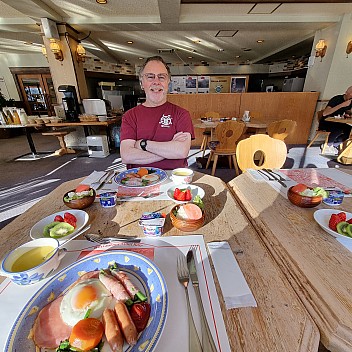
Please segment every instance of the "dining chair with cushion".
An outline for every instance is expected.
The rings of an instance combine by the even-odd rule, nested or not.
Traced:
[[[217,137],[218,141],[210,141],[208,144],[210,150],[210,154],[206,166],[208,168],[212,159],[213,159],[213,165],[211,175],[215,175],[216,168],[219,156],[228,156],[229,166],[231,168],[233,162],[235,170],[237,175],[239,174],[236,158],[236,146],[237,142],[243,133],[245,129],[245,123],[229,120],[231,121],[222,122],[217,125],[215,129],[215,133]]]
[[[297,122],[292,120],[285,119],[283,120],[275,121],[270,123],[267,128],[267,132],[269,136],[276,139],[285,140],[287,136],[294,132],[295,129],[297,125]]]
[[[315,141],[319,136],[325,135],[325,139],[322,150],[322,154],[324,154],[325,150],[328,145],[328,140],[330,133],[329,131],[321,130],[319,130],[319,123],[318,126],[314,137],[309,144],[308,143],[307,149],[310,148]],[[317,112],[318,124],[322,118],[323,116],[323,110],[321,110]]]
[[[287,154],[287,148],[284,141],[276,139],[264,134],[256,134],[238,142],[236,150],[236,155],[238,166],[242,171],[249,169],[255,169],[257,170],[265,168],[281,168],[285,162]]]
[[[204,157],[205,151],[207,147],[209,140],[211,137],[211,128],[208,128],[204,130],[203,135],[203,139],[201,144],[200,151],[202,151],[202,157]],[[217,112],[211,111],[204,113],[204,117],[209,118],[215,119],[219,119],[220,118],[220,114]]]

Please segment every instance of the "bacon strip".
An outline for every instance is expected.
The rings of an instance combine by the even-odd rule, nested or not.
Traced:
[[[99,279],[103,284],[110,292],[118,302],[123,302],[123,303],[130,299],[131,299],[131,297],[127,291],[125,289],[121,282],[111,275],[104,271],[99,272]]]

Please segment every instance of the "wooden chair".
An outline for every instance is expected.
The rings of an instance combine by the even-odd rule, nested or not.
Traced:
[[[61,156],[65,154],[71,154],[75,153],[75,150],[68,148],[67,149],[66,143],[64,139],[64,137],[74,130],[75,129],[65,129],[67,130],[60,131],[56,130],[48,132],[43,132],[42,135],[47,136],[53,136],[58,138],[61,148],[55,151],[54,154],[54,155]]]
[[[267,128],[267,132],[270,137],[284,141],[289,134],[293,133],[297,125],[296,121],[284,119],[285,120],[275,121],[270,123]]]
[[[216,168],[219,156],[227,156],[228,158],[230,169],[232,164],[231,159],[232,158],[235,170],[237,175],[239,174],[236,158],[236,143],[243,133],[245,128],[245,123],[230,120],[225,122],[220,123],[216,126],[215,131],[218,141],[213,141],[209,142],[210,154],[205,168],[208,168],[211,160],[213,159],[213,165],[211,175],[215,175]]]
[[[200,151],[204,151],[202,153],[202,158],[204,157],[205,151],[207,147],[209,140],[211,137],[211,129],[205,129],[203,133],[203,139],[201,144]],[[220,118],[220,114],[217,112],[212,111],[204,113],[204,117],[210,118],[208,117],[210,117],[213,119],[218,119]]]
[[[323,155],[328,144],[328,140],[330,133],[329,131],[321,130],[320,131],[318,126],[314,137],[309,144],[308,143],[307,149],[312,146],[312,145],[317,138],[322,135],[325,135],[325,139],[324,144],[322,149],[322,153]],[[323,116],[323,110],[317,112],[318,121],[319,123]]]
[[[259,170],[257,169],[270,168],[281,168],[285,162],[287,154],[286,144],[282,140],[276,139],[264,134],[257,134],[238,142],[236,150],[236,156],[238,165],[241,170],[244,171],[249,168]],[[259,154],[262,156],[259,161],[255,159],[255,155]]]

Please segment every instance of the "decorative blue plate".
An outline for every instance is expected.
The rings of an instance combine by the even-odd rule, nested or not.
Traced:
[[[162,182],[168,178],[167,174],[164,170],[156,168],[149,167],[145,167],[149,172],[149,174],[155,174],[158,176],[158,180],[152,181],[147,182],[147,184],[141,185],[130,185],[123,183],[123,181],[129,173],[130,174],[136,174],[139,170],[141,168],[132,168],[122,172],[115,176],[115,181],[118,185],[126,187],[131,187],[135,188],[138,187],[143,188],[156,185]]]
[[[15,323],[10,332],[5,348],[6,352],[18,351],[35,352],[36,350],[34,342],[28,336],[39,311],[48,303],[48,298],[53,296],[57,297],[70,285],[74,282],[85,272],[96,270],[103,268],[107,268],[109,264],[114,262],[118,263],[119,268],[129,274],[130,278],[141,291],[146,295],[151,306],[151,312],[149,322],[146,328],[141,333],[135,346],[131,347],[125,343],[124,352],[154,351],[160,337],[166,321],[168,306],[168,295],[165,281],[161,272],[154,263],[144,256],[130,251],[125,251],[119,250],[112,252],[107,252],[91,256],[74,263],[62,270],[37,291],[18,316]]]

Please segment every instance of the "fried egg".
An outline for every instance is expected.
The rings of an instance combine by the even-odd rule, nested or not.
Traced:
[[[159,180],[159,176],[155,173],[151,173],[153,174],[149,174],[142,176],[143,181],[144,180],[146,180],[150,182],[154,182]]]
[[[110,293],[98,279],[90,279],[79,283],[67,292],[63,298],[60,307],[60,312],[62,320],[69,326],[73,326],[80,320],[82,320],[89,309],[91,310],[89,317],[100,319],[105,308],[113,306],[113,299]]]

